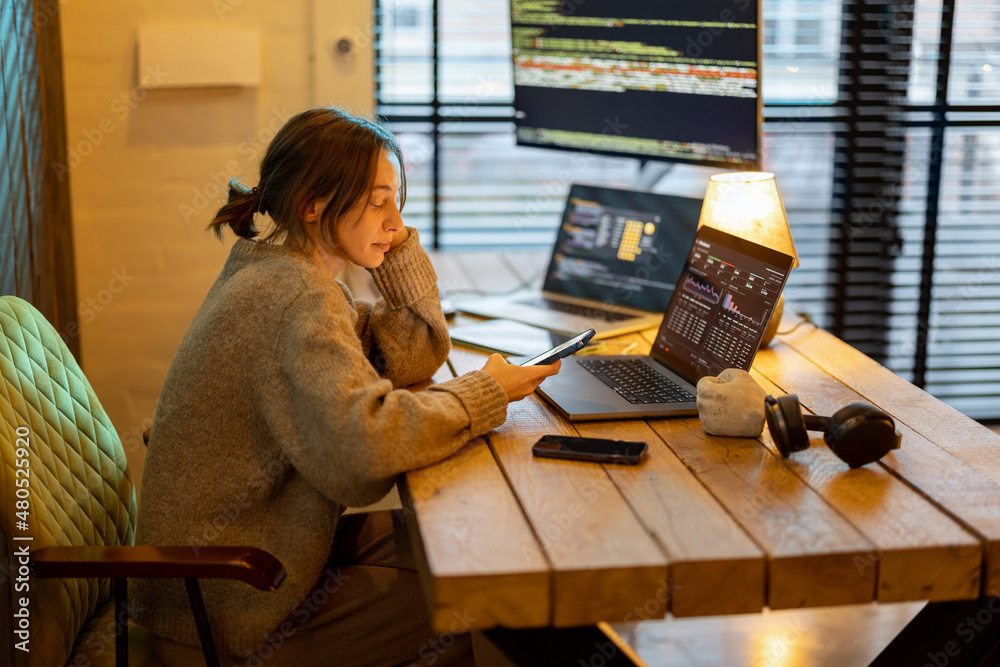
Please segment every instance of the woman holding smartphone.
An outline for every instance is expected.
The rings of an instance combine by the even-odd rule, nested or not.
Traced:
[[[413,229],[405,227],[399,214],[406,196],[402,154],[394,137],[377,123],[330,108],[316,108],[295,115],[280,129],[261,160],[259,185],[250,189],[235,181],[210,226],[220,237],[227,226],[239,237],[177,351],[158,402],[145,465],[136,543],[156,545],[244,545],[260,547],[280,559],[289,576],[276,592],[265,593],[241,583],[212,580],[202,582],[206,604],[223,664],[314,665],[405,664],[420,660],[427,646],[434,646],[435,665],[471,664],[471,641],[463,634],[446,648],[434,639],[400,511],[342,516],[346,507],[368,505],[385,496],[400,473],[436,462],[505,421],[507,402],[523,398],[560,365],[518,367],[492,355],[482,369],[415,393],[404,388],[429,378],[444,363],[450,344],[432,266]],[[137,579],[130,587],[137,620],[155,632],[157,650],[168,665],[199,664],[202,654],[182,581]],[[369,269],[382,297],[373,304],[356,300],[335,275],[349,262]],[[255,225],[256,214],[269,214],[273,227],[263,236]]]

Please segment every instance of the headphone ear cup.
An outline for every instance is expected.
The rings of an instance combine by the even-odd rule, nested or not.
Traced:
[[[891,416],[869,404],[856,403],[844,407],[832,416],[827,424],[824,439],[832,451],[852,468],[859,467],[878,460],[896,446],[897,439],[894,421]]]
[[[809,441],[796,394],[776,398],[770,395],[765,398],[765,414],[771,436],[782,455],[786,458],[792,453],[809,448]]]

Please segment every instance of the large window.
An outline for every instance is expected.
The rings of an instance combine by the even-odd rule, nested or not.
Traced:
[[[1000,17],[996,2],[944,0],[881,4],[811,0],[763,0],[764,169],[776,173],[802,264],[789,279],[786,295],[790,309],[808,313],[816,322],[973,417],[1000,420],[1000,311],[992,306],[1000,296]],[[410,187],[406,218],[437,248],[541,248],[551,244],[568,186],[576,181],[701,196],[712,169],[514,146],[508,7],[506,0],[383,0],[378,7],[380,30],[377,45],[377,108],[403,140]]]

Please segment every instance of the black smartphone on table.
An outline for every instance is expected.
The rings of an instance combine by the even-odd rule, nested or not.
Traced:
[[[521,363],[520,366],[547,365],[572,354],[583,348],[595,334],[595,330],[591,328],[577,335],[565,342]]]
[[[533,454],[537,457],[559,458],[608,463],[637,464],[647,448],[647,443],[642,442],[573,436],[543,435],[532,447]]]

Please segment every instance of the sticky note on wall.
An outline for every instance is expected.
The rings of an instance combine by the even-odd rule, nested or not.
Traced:
[[[145,27],[138,28],[138,68],[140,85],[146,88],[232,87],[253,87],[261,84],[262,54],[260,33],[256,31],[232,30],[195,27]]]

